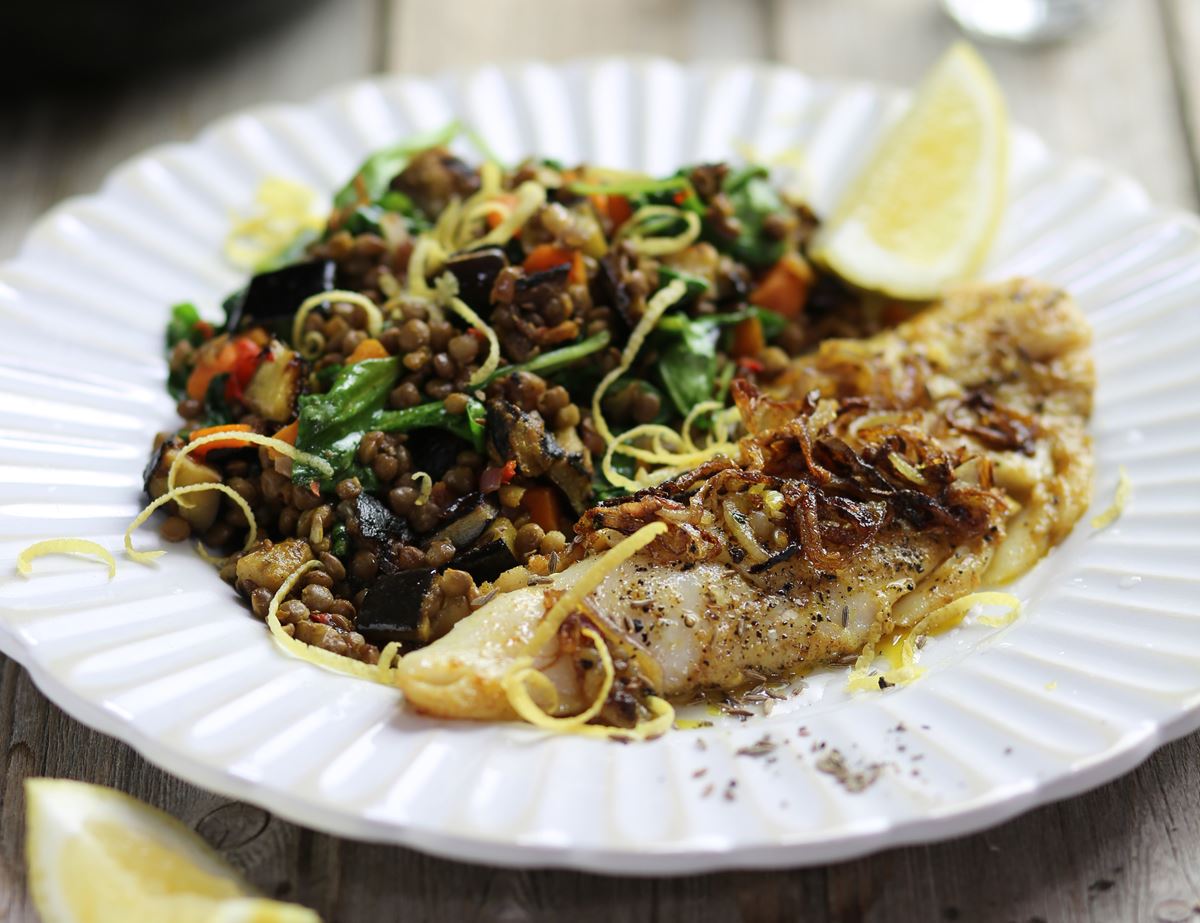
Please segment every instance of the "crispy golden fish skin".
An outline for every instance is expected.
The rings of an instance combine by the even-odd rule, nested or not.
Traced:
[[[735,688],[754,674],[779,674],[853,657],[875,633],[913,625],[926,613],[979,587],[1018,576],[1068,533],[1088,503],[1092,450],[1085,430],[1094,381],[1088,325],[1067,295],[1046,286],[1017,280],[1001,286],[962,289],[896,329],[865,340],[832,340],[794,363],[780,384],[794,401],[772,400],[742,388],[738,400],[751,435],[743,441],[739,463],[718,459],[694,474],[586,514],[579,524],[581,559],[546,583],[503,593],[456,625],[446,637],[401,659],[398,680],[409,701],[420,710],[443,717],[489,719],[513,718],[502,680],[521,655],[554,594],[573,584],[605,548],[649,521],[667,522],[669,531],[611,572],[589,599],[589,617],[605,627],[614,652],[624,642],[654,658],[658,693],[678,697],[702,688]],[[560,692],[559,714],[571,714],[590,700],[585,675],[553,641],[534,660]]]

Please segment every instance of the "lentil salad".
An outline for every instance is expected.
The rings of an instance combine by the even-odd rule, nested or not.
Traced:
[[[224,327],[207,324],[192,304],[175,305],[167,331],[169,381],[183,423],[176,432],[159,434],[146,472],[145,491],[168,512],[159,529],[168,542],[196,538],[221,553],[220,574],[247,600],[252,611],[295,641],[368,665],[436,639],[499,592],[547,578],[567,562],[577,518],[591,507],[669,479],[730,448],[737,412],[727,413],[734,378],[765,387],[799,354],[827,336],[869,334],[897,317],[898,305],[866,299],[808,262],[804,252],[817,223],[810,209],[778,191],[763,167],[703,163],[660,178],[534,159],[505,170],[492,160],[473,168],[444,146],[449,136],[375,152],[337,195],[324,225],[301,236],[226,300]]]

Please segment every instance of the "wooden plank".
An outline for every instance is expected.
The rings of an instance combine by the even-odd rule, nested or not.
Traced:
[[[1040,133],[1053,148],[1066,154],[1095,157],[1136,177],[1161,203],[1191,208],[1195,205],[1190,166],[1183,152],[1170,67],[1163,51],[1163,26],[1157,5],[1143,0],[1114,0],[1104,21],[1059,45],[1025,50],[979,45],[1005,90],[1014,119]],[[952,22],[927,0],[773,0],[772,51],[779,59],[816,75],[854,77],[911,86],[946,46],[960,36]],[[1195,4],[1185,0],[1176,5],[1189,10],[1189,19],[1200,21]]]
[[[555,61],[578,56],[617,53],[660,54],[684,58],[701,57],[762,57],[767,47],[765,9],[761,0],[740,0],[734,5],[725,0],[606,0],[600,4],[587,0],[508,0],[504,2],[479,2],[475,0],[387,0],[390,4],[388,69],[396,71],[431,72],[527,58]]]

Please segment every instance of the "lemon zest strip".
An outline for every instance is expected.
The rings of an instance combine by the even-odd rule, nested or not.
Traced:
[[[297,310],[292,327],[292,345],[307,359],[315,358],[309,338],[305,337],[304,325],[309,314],[319,306],[326,303],[348,303],[362,308],[367,313],[367,327],[369,335],[376,338],[381,331],[384,321],[383,315],[379,308],[371,299],[360,293],[346,290],[336,289],[317,293],[303,300]]]
[[[165,554],[165,550],[139,551],[133,547],[132,538],[133,532],[148,520],[155,511],[167,503],[181,496],[208,490],[216,490],[228,496],[239,506],[247,521],[249,530],[242,550],[247,550],[255,544],[257,537],[257,523],[253,512],[246,500],[229,486],[218,482],[204,482],[197,484],[178,486],[171,489],[144,507],[129,525],[124,534],[124,545],[127,556],[136,562],[145,564]],[[223,563],[225,559],[217,559],[207,554],[198,541],[197,547],[202,557],[210,563]]]
[[[286,578],[274,595],[269,606],[266,621],[269,630],[276,643],[288,654],[335,672],[386,685],[395,685],[396,668],[386,666],[387,662],[382,655],[378,664],[367,664],[305,643],[287,634],[278,618],[278,609],[302,575],[322,565],[314,560],[301,565]],[[396,650],[394,641],[385,648],[385,654],[390,647],[393,658]]]
[[[23,549],[18,555],[16,561],[16,568],[19,574],[25,577],[32,576],[32,560],[52,554],[91,555],[98,558],[107,565],[109,579],[115,577],[117,568],[115,558],[104,546],[89,540],[77,538],[58,538],[39,541]]]
[[[1118,479],[1112,504],[1089,521],[1093,529],[1100,530],[1110,525],[1120,517],[1128,501],[1132,486],[1126,469],[1123,465],[1118,468]]]
[[[447,301],[447,307],[461,318],[471,327],[479,329],[487,339],[489,346],[489,353],[484,363],[480,365],[472,376],[469,383],[471,387],[475,387],[487,380],[498,367],[500,362],[500,346],[497,335],[492,327],[482,320],[479,315],[457,296],[451,296]]]
[[[647,205],[638,209],[620,229],[616,237],[617,241],[624,240],[638,253],[649,256],[660,256],[679,252],[687,248],[699,237],[702,227],[700,217],[693,212],[666,205]],[[672,236],[648,236],[638,231],[647,222],[658,218],[665,218],[684,221],[686,226],[683,232]]]
[[[686,284],[677,278],[660,290],[649,300],[644,313],[632,332],[622,353],[619,365],[605,375],[595,390],[592,401],[593,421],[598,432],[607,443],[612,443],[614,436],[603,415],[601,401],[608,388],[630,368],[646,338],[657,324],[663,313],[686,295]]]
[[[191,440],[178,450],[168,470],[166,484],[168,492],[175,490],[178,469],[183,459],[196,449],[210,443],[220,441],[238,441],[267,447],[296,461],[314,468],[325,477],[331,477],[333,473],[332,466],[324,459],[298,449],[292,444],[279,439],[251,432],[218,432],[197,437]],[[180,504],[189,507],[193,504]]]

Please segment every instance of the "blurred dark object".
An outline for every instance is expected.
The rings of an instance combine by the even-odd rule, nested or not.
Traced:
[[[299,15],[320,0],[58,0],[52,3],[27,0],[0,0],[0,36],[4,37],[5,54],[0,55],[0,74],[7,78],[7,93],[31,92],[36,85],[78,85],[85,80],[113,80],[167,66],[187,66],[191,60],[240,43],[245,38]]]

